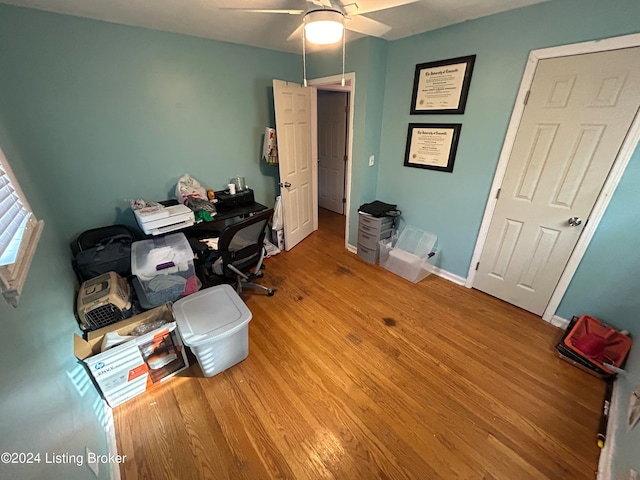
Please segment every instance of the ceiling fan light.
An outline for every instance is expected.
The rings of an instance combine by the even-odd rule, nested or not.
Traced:
[[[304,18],[305,37],[309,42],[323,45],[335,43],[342,39],[344,28],[343,22],[344,18],[340,12],[331,10],[320,10],[307,13]]]

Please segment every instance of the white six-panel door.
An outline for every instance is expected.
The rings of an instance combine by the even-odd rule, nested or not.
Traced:
[[[313,88],[278,80],[273,80],[275,117],[278,145],[281,197],[284,213],[285,248],[289,250],[314,231],[314,211],[317,216],[317,196],[313,172],[315,161],[312,146],[312,125],[311,96]]]
[[[344,214],[345,194],[346,133],[347,129],[347,106],[348,100],[346,92],[330,92],[318,96],[318,198],[319,206],[340,214]]]
[[[474,281],[474,287],[539,315],[543,313],[603,185],[640,104],[640,47],[541,60],[536,71],[491,222]]]

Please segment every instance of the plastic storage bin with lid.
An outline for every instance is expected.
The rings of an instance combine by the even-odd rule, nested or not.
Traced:
[[[386,269],[414,283],[421,281],[431,273],[438,258],[438,249],[434,248],[437,241],[437,236],[431,233],[412,226],[407,225],[397,238],[383,240],[379,242],[380,250],[379,264]]]
[[[200,285],[195,274],[195,269],[193,261],[193,252],[184,233],[177,233],[147,240],[132,242],[131,259],[132,273],[135,277],[133,283],[139,301],[142,307],[147,309],[156,307],[170,301],[174,301],[183,296],[197,291]]]
[[[196,357],[205,377],[213,376],[244,360],[248,355],[249,348],[248,341],[248,325],[252,317],[251,313],[235,290],[229,284],[224,284],[213,287],[207,288],[179,300],[173,304],[174,315],[185,345],[189,346]]]

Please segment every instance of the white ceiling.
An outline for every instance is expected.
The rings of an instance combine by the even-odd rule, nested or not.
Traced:
[[[2,3],[140,27],[295,53],[301,52],[301,40],[287,41],[287,37],[302,23],[302,15],[251,13],[221,9],[221,7],[275,9],[298,9],[307,10],[311,5],[303,0],[1,0]],[[370,18],[393,27],[383,38],[389,40],[395,40],[472,19],[549,0],[419,0],[410,4],[366,14]],[[366,9],[385,4],[385,0],[342,0],[346,4],[356,2],[359,8]],[[352,32],[347,32],[347,42],[363,36]]]

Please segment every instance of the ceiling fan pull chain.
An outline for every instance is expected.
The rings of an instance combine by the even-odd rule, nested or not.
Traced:
[[[303,63],[303,84],[306,88],[307,85],[306,66],[306,50],[305,45],[306,41],[306,37],[304,27],[302,30],[302,35]]]
[[[345,52],[346,36],[346,32],[347,31],[343,30],[342,35],[342,41],[343,39],[342,46],[342,73],[341,86],[345,87]]]

